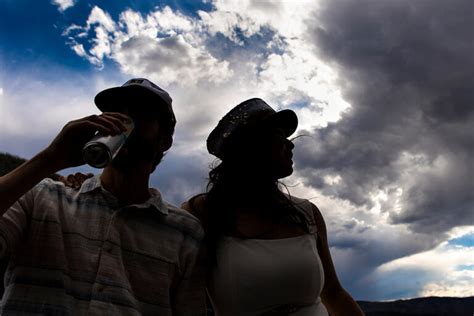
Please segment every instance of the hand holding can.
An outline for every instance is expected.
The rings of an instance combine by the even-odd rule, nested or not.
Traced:
[[[88,142],[84,146],[82,152],[84,161],[91,166],[97,168],[104,168],[112,161],[128,139],[135,127],[133,120],[129,118],[128,120],[123,122],[126,128],[125,131],[117,135],[105,135],[98,133]]]
[[[93,115],[70,121],[65,125],[59,133],[42,153],[48,157],[48,163],[54,166],[54,170],[61,170],[66,168],[78,166],[84,164],[82,152],[84,146],[95,134],[108,135],[117,135],[122,133],[128,129],[123,122],[128,121],[129,117],[121,113],[113,112],[105,112],[99,115]]]

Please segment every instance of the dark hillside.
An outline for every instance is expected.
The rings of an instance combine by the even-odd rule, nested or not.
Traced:
[[[366,314],[368,316],[470,316],[474,315],[474,297],[461,298],[447,297],[425,297],[406,300],[400,300],[388,302],[376,302],[358,301],[359,304]]]
[[[26,159],[13,155],[12,155],[8,153],[0,152],[0,176],[7,174],[9,172],[19,166],[26,161]],[[59,176],[58,174],[54,174],[49,177],[53,179],[54,180],[58,180]]]

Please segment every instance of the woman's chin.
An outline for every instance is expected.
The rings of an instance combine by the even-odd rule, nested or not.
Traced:
[[[281,179],[289,176],[293,173],[293,169],[292,166],[290,166],[286,167],[287,168],[281,170],[281,172],[279,172],[278,178]]]

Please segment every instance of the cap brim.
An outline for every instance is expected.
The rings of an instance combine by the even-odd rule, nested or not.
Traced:
[[[296,130],[298,125],[298,119],[296,113],[292,110],[286,109],[275,113],[265,118],[265,122],[270,125],[274,127],[281,128],[285,131],[286,137],[288,137],[293,134]]]
[[[144,109],[148,107],[152,108],[157,102],[167,103],[159,95],[142,86],[126,86],[124,87],[116,87],[107,89],[100,92],[95,96],[94,101],[97,107],[103,112],[111,112],[119,110],[125,106],[134,102],[140,101],[141,105]],[[149,100],[151,102],[145,102]]]

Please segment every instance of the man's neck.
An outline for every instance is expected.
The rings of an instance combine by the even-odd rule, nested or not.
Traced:
[[[123,171],[111,166],[105,168],[100,178],[103,187],[117,198],[122,205],[140,204],[146,202],[150,197],[149,189],[148,185],[149,181],[149,172],[146,170],[141,170],[139,169]]]

